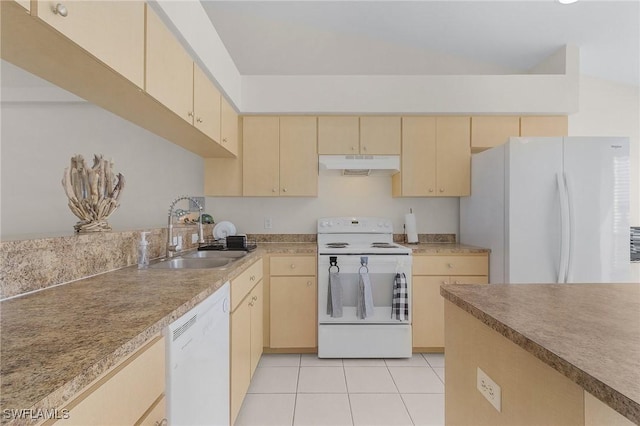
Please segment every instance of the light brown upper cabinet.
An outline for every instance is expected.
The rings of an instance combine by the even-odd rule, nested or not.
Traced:
[[[470,194],[470,117],[426,117],[402,117],[402,157],[401,172],[393,176],[392,181],[393,196],[464,196]]]
[[[401,118],[397,116],[365,116],[361,117],[349,116],[320,116],[318,120],[318,153],[322,155],[347,155],[351,154],[388,155],[399,155],[401,143]]]
[[[146,92],[183,119],[192,124],[194,115],[193,104],[193,62],[191,58],[158,16],[151,8],[147,6],[146,83]]]
[[[277,117],[252,116],[243,118],[243,196],[317,196],[317,159],[316,142],[317,126],[316,117],[296,116]]]
[[[359,154],[359,118],[356,116],[320,116],[318,119],[318,153],[322,155]]]
[[[522,116],[520,119],[520,136],[527,137],[568,136],[568,116]]]
[[[381,155],[399,155],[401,151],[401,117],[397,116],[390,117],[364,116],[360,118],[360,154]]]
[[[194,126],[215,141],[221,141],[221,97],[220,93],[204,72],[197,64],[193,63],[193,112],[194,110],[193,122]]]
[[[145,3],[141,1],[46,1],[38,0],[37,5],[37,16],[45,22],[117,72],[141,88],[144,84],[144,51],[145,47],[144,36]]]
[[[278,196],[280,192],[279,173],[279,160],[280,156],[279,147],[279,117],[269,116],[245,116],[243,120],[243,196]]]
[[[471,148],[472,152],[476,152],[500,145],[504,143],[511,137],[520,135],[520,116],[475,116],[471,118]]]
[[[238,114],[228,102],[222,97],[221,104],[221,145],[233,154],[238,155],[238,149],[239,145],[238,140],[238,129],[239,125],[238,120]]]

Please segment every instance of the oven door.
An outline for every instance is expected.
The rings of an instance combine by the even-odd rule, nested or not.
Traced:
[[[412,257],[408,255],[377,255],[344,254],[340,255],[318,255],[318,318],[319,324],[352,324],[356,323],[379,324],[411,324],[411,263]],[[374,308],[374,313],[363,320],[356,316],[356,305],[358,294],[359,275],[362,267],[361,260],[362,255],[368,258],[367,267],[371,285]],[[330,258],[336,257],[342,289],[342,317],[333,317],[328,314],[328,299]],[[392,310],[393,288],[397,273],[404,273],[406,277],[409,308],[409,315],[407,319],[402,321],[392,318]],[[330,271],[336,272],[337,268],[333,266]],[[367,271],[363,268],[363,272]]]

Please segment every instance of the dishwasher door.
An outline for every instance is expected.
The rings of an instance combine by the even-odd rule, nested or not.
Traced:
[[[214,425],[229,426],[229,313],[230,309],[229,290],[230,284],[227,282],[213,294],[166,328],[167,356],[167,387],[166,391],[167,401],[167,417],[169,425],[176,426]]]

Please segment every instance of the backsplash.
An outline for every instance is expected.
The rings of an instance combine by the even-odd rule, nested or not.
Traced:
[[[141,231],[148,231],[149,251],[151,260],[165,254],[167,233],[166,227],[133,231],[80,234],[63,237],[8,241],[0,241],[0,256],[2,268],[0,270],[0,299],[6,298],[129,266],[137,263],[137,250]],[[174,226],[174,236],[183,236],[183,249],[189,249],[195,246],[190,243],[192,234],[197,232],[197,226]],[[205,225],[205,235],[211,235],[213,225]]]
[[[166,227],[136,231],[113,232],[73,235],[64,237],[6,241],[0,242],[0,256],[2,268],[0,270],[0,300],[49,287],[137,264],[137,250],[141,231],[148,231],[149,251],[151,260],[165,255],[167,233]],[[258,243],[273,242],[312,243],[317,241],[317,234],[248,234],[247,239]],[[186,226],[174,226],[174,236],[183,236],[183,251],[193,248],[198,244],[191,244],[191,235],[197,232],[196,225]],[[420,243],[456,243],[455,234],[418,234]],[[394,242],[404,243],[405,234],[394,234]],[[205,235],[211,235],[214,225],[204,225]]]

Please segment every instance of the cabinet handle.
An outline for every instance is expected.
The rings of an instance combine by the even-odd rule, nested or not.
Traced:
[[[447,266],[450,270],[451,269],[455,266],[451,263],[448,263]]]
[[[164,418],[160,421],[156,421],[154,424],[154,426],[167,426],[168,424],[168,420],[165,418]]]
[[[296,268],[295,264],[291,264],[290,267],[291,269],[295,269]]]
[[[445,192],[444,191],[444,188],[440,188],[439,191],[441,193]]]
[[[56,14],[57,14],[64,18],[65,16],[66,18],[68,14],[68,10],[67,9],[63,4],[59,3],[55,5],[55,6],[53,9],[53,13]]]
[[[307,281],[307,287],[311,287],[312,284],[311,281]]]
[[[434,191],[433,188],[429,188],[428,192],[429,191],[431,193],[435,192]]]
[[[252,301],[257,301],[258,297],[257,296],[253,296],[252,299]]]
[[[202,123],[203,122],[202,118],[198,117],[197,119],[196,117],[196,121],[199,123]]]
[[[457,280],[453,283],[457,284],[461,284],[460,281]]]
[[[249,281],[255,281],[255,277],[256,279],[255,275],[251,275],[249,279],[251,280]]]
[[[225,139],[224,137],[222,140],[223,143],[226,143],[227,141],[226,137]]]
[[[283,192],[287,192],[287,189],[285,188],[283,188]]]
[[[248,303],[249,308],[250,307],[253,307],[254,306],[254,302],[252,301]]]
[[[192,111],[189,111],[188,114],[189,117],[193,117],[193,115],[194,115]]]
[[[364,147],[363,145],[362,150],[366,152],[367,151],[367,147],[365,145]]]
[[[445,285],[449,283],[448,282],[443,280],[442,283],[443,284]]]
[[[355,146],[351,146],[351,150],[354,151],[356,150]]]
[[[273,187],[272,192],[275,193],[276,191],[275,187],[274,189]]]

